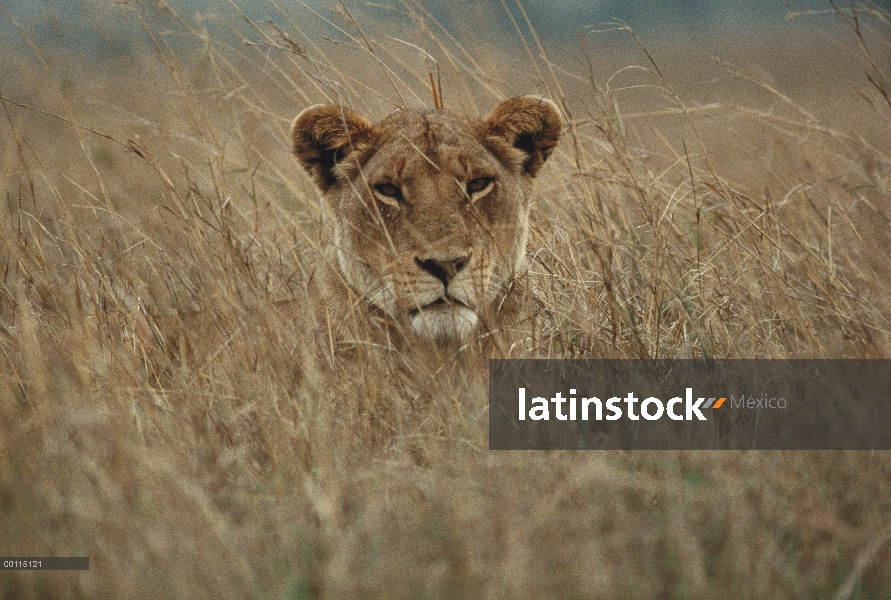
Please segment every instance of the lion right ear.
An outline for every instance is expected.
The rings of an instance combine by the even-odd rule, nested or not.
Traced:
[[[337,181],[333,171],[336,164],[352,152],[367,150],[373,143],[375,132],[371,123],[348,108],[336,105],[319,105],[308,107],[296,117],[291,128],[291,149],[321,191],[326,191]]]
[[[556,147],[560,137],[562,126],[562,121],[557,107],[552,101],[535,96],[527,95],[506,100],[497,105],[483,122],[487,135],[504,140],[510,145],[526,154],[523,164],[524,170],[534,177]]]

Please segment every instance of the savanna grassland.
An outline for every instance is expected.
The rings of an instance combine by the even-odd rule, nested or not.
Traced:
[[[545,598],[666,599],[891,598],[891,452],[489,452],[485,369],[460,355],[418,361],[357,342],[359,360],[339,361],[315,318],[325,310],[307,290],[331,232],[317,192],[288,151],[288,128],[296,113],[315,102],[340,101],[377,120],[401,106],[432,106],[431,72],[447,107],[482,117],[499,99],[529,92],[551,97],[562,109],[566,127],[560,146],[539,175],[528,251],[543,306],[537,346],[500,348],[506,356],[654,358],[891,358],[891,14],[870,3],[859,10],[796,15],[761,31],[716,37],[693,30],[639,36],[620,24],[581,27],[577,42],[555,46],[529,28],[521,3],[491,6],[511,13],[513,34],[487,40],[486,10],[477,7],[443,25],[416,0],[386,8],[347,2],[321,14],[299,4],[268,3],[274,23],[241,13],[237,1],[196,16],[161,2],[121,2],[92,10],[95,23],[127,22],[135,51],[90,61],[64,51],[15,21],[16,38],[1,39],[0,109],[0,555],[91,557],[87,572],[1,572],[1,598]]]

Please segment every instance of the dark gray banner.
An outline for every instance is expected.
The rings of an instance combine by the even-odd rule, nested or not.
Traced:
[[[490,450],[550,449],[606,449],[673,450],[691,449],[891,450],[891,360],[492,360],[489,364]]]

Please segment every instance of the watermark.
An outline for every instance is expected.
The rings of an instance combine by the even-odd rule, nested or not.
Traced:
[[[0,570],[89,570],[89,557],[0,557]]]
[[[591,360],[571,361],[545,360],[490,360],[490,449],[891,449],[891,360]]]

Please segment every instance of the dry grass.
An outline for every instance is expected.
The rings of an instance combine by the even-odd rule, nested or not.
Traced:
[[[327,236],[316,194],[287,151],[286,130],[295,113],[312,102],[339,99],[376,118],[401,105],[430,105],[429,61],[414,43],[439,61],[446,106],[481,115],[502,96],[539,91],[561,104],[569,125],[558,152],[542,172],[529,251],[546,306],[539,357],[889,357],[891,353],[891,143],[887,14],[874,7],[813,27],[833,57],[814,64],[826,48],[763,44],[713,63],[696,46],[642,50],[627,31],[592,35],[570,52],[545,56],[516,6],[511,7],[529,54],[519,61],[510,46],[453,37],[413,0],[407,0],[385,32],[376,27],[379,9],[342,6],[328,27],[338,41],[324,41],[319,18],[304,9],[283,10],[277,26],[226,15],[199,20],[158,4],[116,7],[95,17],[137,22],[155,50],[115,65],[82,64],[37,45],[5,53],[2,80],[4,209],[0,242],[0,555],[90,555],[90,572],[0,572],[1,597],[572,598],[891,598],[891,454],[847,452],[489,452],[484,371],[462,356],[429,365],[369,351],[360,362],[330,362],[318,347],[308,280]]]

